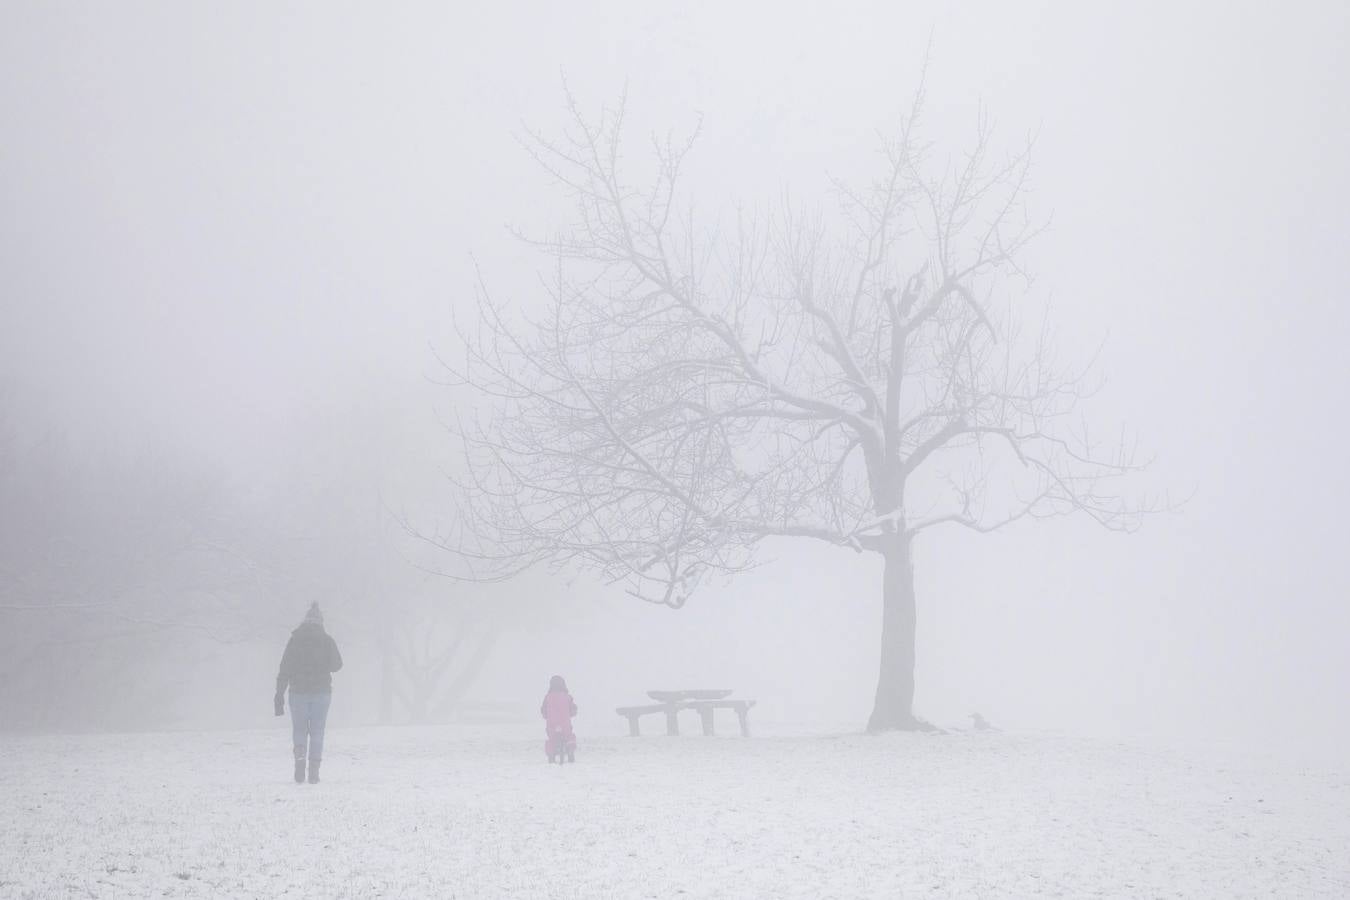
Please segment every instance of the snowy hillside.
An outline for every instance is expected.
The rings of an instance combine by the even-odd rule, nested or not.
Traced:
[[[286,732],[0,737],[0,897],[553,897],[1238,896],[1337,897],[1350,896],[1350,772],[1307,769],[1229,752],[1165,751],[1059,737],[981,734],[739,738],[584,738],[577,766],[549,767],[534,732],[460,729],[341,729],[331,732],[322,785],[291,784]]]

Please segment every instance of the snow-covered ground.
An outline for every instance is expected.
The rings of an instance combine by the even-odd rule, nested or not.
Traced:
[[[1219,896],[1350,897],[1350,772],[1213,749],[1169,750],[1043,735],[977,734],[736,738],[666,737],[583,739],[577,766],[547,766],[535,729],[338,729],[330,734],[323,784],[298,786],[290,781],[288,734],[279,721],[275,731],[0,738],[0,897],[572,897]]]

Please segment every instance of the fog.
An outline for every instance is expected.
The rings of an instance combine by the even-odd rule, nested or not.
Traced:
[[[464,639],[450,671],[476,670],[420,718],[529,717],[551,674],[563,672],[580,707],[578,734],[625,734],[612,709],[660,688],[725,687],[758,701],[754,720],[781,730],[862,730],[877,686],[881,564],[852,550],[781,538],[761,545],[756,570],[705,583],[679,611],[641,602],[585,570],[538,568],[504,583],[476,584],[438,576],[454,566],[418,536],[452,526],[462,446],[445,426],[483,401],[445,382],[441,361],[463,358],[455,327],[473,326],[477,278],[528,314],[552,262],[514,234],[547,235],[571,219],[569,202],[521,146],[531,132],[555,136],[567,125],[564,86],[588,114],[627,92],[632,163],[646,159],[648,132],[700,133],[683,175],[695,205],[710,217],[789,197],[827,203],[832,177],[869,179],[880,134],[897,126],[924,77],[927,139],[943,154],[968,146],[984,109],[1002,149],[1034,137],[1030,206],[1051,225],[1025,252],[1030,302],[1049,307],[1062,353],[1095,363],[1106,384],[1082,409],[1103,433],[1124,429],[1154,461],[1131,489],[1173,501],[1131,535],[1102,530],[1083,517],[1020,521],[991,535],[939,531],[916,539],[917,714],[948,727],[977,711],[1004,729],[1334,747],[1348,737],[1350,582],[1341,545],[1350,497],[1341,411],[1350,370],[1343,344],[1350,331],[1350,132],[1345,4],[1182,4],[878,4],[825,13],[814,4],[380,6],[7,3],[0,12],[0,455],[0,647],[0,728],[29,731],[260,728],[272,723],[268,701],[283,646],[311,603],[319,602],[347,664],[335,677],[334,726],[419,718],[382,689],[387,641]]]

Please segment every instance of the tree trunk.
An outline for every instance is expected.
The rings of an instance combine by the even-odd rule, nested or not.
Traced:
[[[484,666],[500,636],[499,629],[489,625],[489,630],[481,636],[473,653],[448,687],[439,705],[437,712],[437,716],[449,716],[471,686]]]
[[[381,643],[381,680],[379,704],[379,725],[392,725],[395,687],[394,655],[390,640],[386,637]]]
[[[914,716],[916,612],[910,540],[903,534],[887,535],[888,545],[884,551],[883,606],[879,678],[872,712],[868,724],[868,731],[874,733],[889,730],[916,730],[928,727]]]

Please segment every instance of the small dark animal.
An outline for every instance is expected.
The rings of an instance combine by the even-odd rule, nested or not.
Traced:
[[[1000,730],[993,726],[980,714],[977,712],[969,715],[972,720],[974,730],[981,731],[996,731]]]

